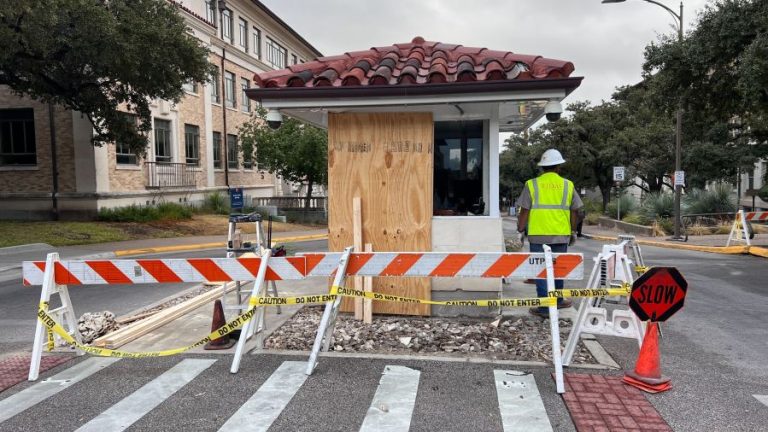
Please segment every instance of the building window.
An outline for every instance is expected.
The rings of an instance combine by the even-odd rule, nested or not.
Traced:
[[[244,78],[241,78],[241,98],[242,96],[241,102],[242,110],[245,112],[251,112],[251,107],[250,100],[247,95],[246,91],[250,86],[250,81]]]
[[[30,108],[28,109],[4,109],[0,110],[0,165],[4,166],[13,165],[36,165],[36,145],[34,123],[34,110]]]
[[[294,54],[292,54],[291,57],[291,64],[294,65],[298,64],[298,59],[296,55]]]
[[[220,132],[213,132],[213,167],[216,169],[222,169],[221,148],[222,141]]]
[[[171,122],[165,120],[155,119],[154,123],[155,137],[155,162],[171,162],[172,158],[171,149]]]
[[[186,92],[190,93],[197,94],[198,90],[197,82],[191,81],[184,84],[183,83],[183,88]]]
[[[252,51],[255,56],[260,59],[261,59],[261,31],[255,27],[254,26],[252,30],[253,34],[253,44]]]
[[[483,121],[465,121],[463,122],[435,122],[434,137],[435,142],[434,165],[434,209],[436,215],[458,215],[485,214],[485,207],[483,197]]]
[[[186,165],[199,166],[199,126],[193,125],[185,124],[185,145]]]
[[[266,46],[267,62],[277,69],[281,69],[285,68],[287,61],[287,50],[269,37],[267,37],[266,42]]]
[[[211,95],[215,103],[221,103],[220,84],[220,72],[219,68],[216,68],[214,76],[212,80],[211,91]]]
[[[222,13],[222,38],[227,41],[231,43],[233,42],[232,38],[233,28],[233,21],[232,12],[226,8]]]
[[[229,134],[227,136],[227,150],[228,168],[233,169],[238,169],[239,165],[238,156],[238,151],[237,136]]]
[[[116,155],[116,163],[119,165],[137,165],[138,161],[136,154],[131,150],[129,146],[125,143],[118,141],[115,143]],[[134,114],[126,113],[122,113],[124,120],[135,127],[137,120],[137,116]]]
[[[206,20],[210,23],[216,24],[216,0],[205,0],[205,6]]]
[[[248,22],[240,17],[239,22],[239,45],[248,53]]]
[[[227,107],[233,108],[236,106],[235,99],[235,76],[233,73],[225,71],[225,90],[225,102]]]

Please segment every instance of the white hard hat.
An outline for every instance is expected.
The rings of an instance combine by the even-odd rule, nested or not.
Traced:
[[[542,167],[546,167],[558,165],[562,164],[566,162],[559,151],[555,149],[547,149],[543,154],[540,161],[537,165]]]

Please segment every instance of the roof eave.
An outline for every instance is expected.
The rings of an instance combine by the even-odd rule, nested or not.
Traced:
[[[334,87],[295,87],[273,88],[253,88],[245,90],[248,97],[261,102],[277,100],[311,99],[315,100],[341,98],[369,98],[450,95],[488,93],[506,93],[516,91],[549,90],[564,90],[566,96],[579,87],[584,77],[570,77],[566,78],[511,80],[463,82],[402,85],[356,86]]]

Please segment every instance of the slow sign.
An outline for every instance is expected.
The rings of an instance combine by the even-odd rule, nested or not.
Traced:
[[[653,267],[637,279],[633,284],[628,305],[641,320],[664,321],[683,307],[687,289],[687,282],[679,271],[673,267]]]

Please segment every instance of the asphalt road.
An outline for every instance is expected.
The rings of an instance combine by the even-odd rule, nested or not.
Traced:
[[[0,355],[23,350],[33,341],[36,321],[36,312],[40,297],[40,287],[25,287],[21,282],[21,274],[19,269],[2,273],[0,280],[0,330]],[[197,284],[187,284],[125,285],[85,285],[69,287],[69,293],[78,316],[85,312],[111,311],[117,316],[127,314],[177,294]],[[186,258],[221,257],[226,255],[221,249],[148,255],[130,258]],[[323,240],[287,244],[288,253],[320,251],[327,250],[327,242]],[[56,307],[59,303],[53,302],[51,307]]]
[[[768,431],[768,408],[751,395],[768,395],[768,333],[765,322],[768,309],[768,266],[762,257],[731,256],[648,247],[642,247],[647,265],[677,266],[690,283],[685,307],[663,325],[662,372],[672,378],[673,391],[647,397],[676,431]],[[385,365],[400,364],[423,371],[410,430],[499,430],[499,408],[495,405],[492,370],[520,368],[438,362],[323,358],[316,374],[306,381],[269,430],[356,430],[362,421]],[[227,371],[228,361],[221,359],[135,424],[129,430],[215,430],[223,424],[274,371],[283,361],[306,358],[259,355],[246,357],[240,374],[232,376]],[[4,430],[46,430],[54,428],[71,431],[179,362],[181,358],[122,361],[1,425]],[[100,310],[111,304],[126,311],[166,295],[149,286],[143,294],[136,286],[107,294],[102,287],[72,295],[79,308]],[[574,430],[561,399],[555,395],[549,368],[532,370],[554,430]],[[29,308],[34,309],[38,294],[23,293],[26,299],[7,303],[13,290],[37,291],[8,283],[0,285],[1,338],[9,337],[9,317],[30,317]],[[632,368],[638,352],[634,341],[609,337],[598,337],[601,343],[623,368]],[[587,261],[601,249],[601,242],[581,239],[571,251],[586,253]],[[301,249],[322,250],[325,242],[306,242]],[[25,383],[0,395],[2,399],[29,386]],[[201,256],[200,252],[173,256]],[[221,256],[215,250],[209,256]]]

